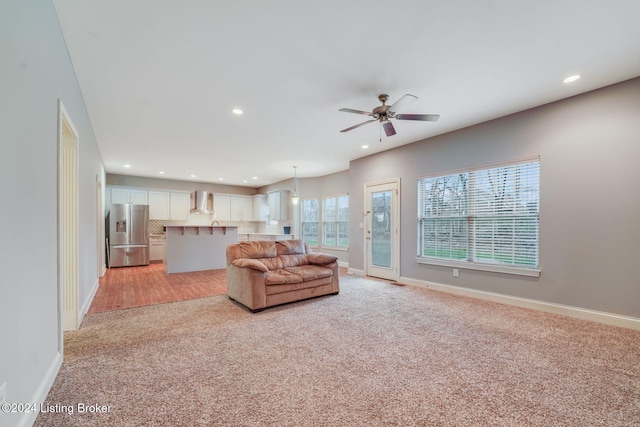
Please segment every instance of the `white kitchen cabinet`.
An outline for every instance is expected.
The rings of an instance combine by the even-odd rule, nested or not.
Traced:
[[[190,193],[172,192],[170,194],[170,219],[175,220],[185,220],[189,219],[190,213]]]
[[[190,211],[190,197],[189,193],[161,191],[149,191],[149,220],[184,220],[189,219]]]
[[[284,190],[280,190],[278,191],[273,191],[268,193],[269,213],[269,220],[273,221],[288,220],[288,191]]]
[[[253,221],[253,202],[251,196],[231,195],[230,198],[230,221]]]
[[[252,221],[253,219],[253,201],[251,197],[244,196],[240,199],[242,199],[242,213],[241,220],[244,221]]]
[[[227,221],[231,220],[231,195],[214,194],[214,199],[213,203],[214,213],[215,220],[220,221]]]
[[[149,191],[149,220],[166,220],[170,219],[170,210],[171,206],[170,201],[170,192],[153,191]]]
[[[148,204],[148,191],[142,189],[122,188],[112,187],[110,193],[110,204],[124,204],[128,203],[137,204]]]
[[[165,257],[166,251],[166,239],[163,237],[150,237],[149,242],[149,261],[163,261]]]
[[[242,201],[241,197],[232,195],[230,198],[230,220],[235,221],[242,221]]]
[[[253,206],[253,210],[252,221],[267,221],[269,214],[269,208],[266,201],[266,196],[262,194],[257,194],[252,197]]]

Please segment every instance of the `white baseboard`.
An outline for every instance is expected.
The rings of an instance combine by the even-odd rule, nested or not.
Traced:
[[[640,318],[637,318],[593,310],[530,299],[471,289],[414,279],[406,277],[401,277],[399,283],[441,291],[505,304],[573,317],[579,319],[593,321],[605,324],[633,329],[640,330]]]
[[[343,267],[347,268],[349,267],[349,263],[346,261],[338,261],[338,263],[339,267]]]
[[[97,292],[99,285],[99,279],[96,280],[90,292],[88,297],[80,309],[78,313],[78,329],[81,324],[84,317],[88,311],[95,296]]]
[[[63,360],[63,355],[59,351],[56,355],[45,376],[36,390],[33,397],[29,402],[34,404],[38,409],[43,404],[50,390],[62,364]],[[38,411],[28,412],[24,412],[17,424],[18,427],[29,427],[33,425],[39,413],[39,409]]]
[[[348,268],[348,269],[347,273],[359,276],[365,276],[364,270],[351,268]]]

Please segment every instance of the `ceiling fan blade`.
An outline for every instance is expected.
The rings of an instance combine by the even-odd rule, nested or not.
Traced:
[[[400,109],[414,101],[418,99],[419,98],[415,96],[410,94],[405,94],[392,105],[390,106],[388,111],[395,113]]]
[[[436,121],[438,120],[440,116],[436,114],[399,114],[395,116],[395,118],[401,120],[427,121]]]
[[[383,127],[385,131],[387,138],[396,134],[396,132],[392,123],[388,121],[383,123]]]
[[[339,132],[346,132],[352,130],[369,123],[377,121],[377,119],[372,119],[350,127],[342,130]]]
[[[373,116],[373,113],[365,111],[352,109],[348,108],[341,108],[339,111],[366,115],[371,116]]]

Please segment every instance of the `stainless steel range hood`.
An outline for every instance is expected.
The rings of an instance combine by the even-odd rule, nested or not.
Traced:
[[[213,194],[206,191],[195,191],[191,193],[191,213],[214,214],[213,203]]]

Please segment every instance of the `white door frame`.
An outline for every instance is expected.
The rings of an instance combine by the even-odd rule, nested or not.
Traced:
[[[400,181],[400,177],[368,183],[364,184],[364,204],[366,217],[364,235],[364,259],[365,275],[387,279],[387,280],[398,281],[400,277]],[[371,223],[372,219],[371,206],[371,193],[378,191],[390,191],[392,192],[391,209],[391,264],[390,268],[374,266],[371,261]]]
[[[78,224],[79,220],[78,193],[78,164],[79,136],[61,100],[58,100],[58,236],[58,314],[59,348],[62,353],[64,331],[78,329],[78,309],[79,301],[78,292],[79,262],[78,258],[79,244],[79,235]]]

